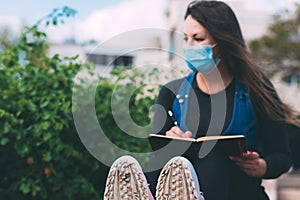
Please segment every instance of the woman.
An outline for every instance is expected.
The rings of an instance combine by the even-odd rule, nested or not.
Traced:
[[[195,1],[190,3],[185,14],[184,37],[185,42],[184,55],[188,66],[194,72],[190,79],[191,87],[189,92],[186,119],[178,126],[174,126],[174,119],[169,115],[166,121],[162,118],[170,111],[176,112],[174,108],[174,102],[179,101],[176,97],[181,86],[185,79],[180,79],[172,81],[161,88],[157,103],[165,109],[156,109],[153,125],[155,133],[176,137],[196,137],[214,134],[218,135],[245,134],[248,140],[249,153],[243,156],[224,158],[212,149],[204,158],[195,157],[190,159],[198,175],[199,180],[206,199],[239,199],[268,199],[261,184],[261,178],[276,178],[288,171],[291,165],[291,160],[286,128],[285,124],[292,113],[289,107],[280,100],[271,84],[250,57],[243,38],[240,27],[235,15],[228,5],[219,1]],[[149,174],[149,179],[154,180]],[[223,105],[218,107],[219,103]]]
[[[175,137],[197,137],[207,135],[225,135],[244,134],[247,139],[249,151],[242,156],[226,156],[213,147],[200,150],[201,157],[188,151],[184,154],[190,161],[181,160],[180,163],[188,163],[190,171],[183,171],[182,174],[194,174],[186,181],[181,179],[182,183],[195,181],[193,189],[198,188],[198,179],[206,200],[262,200],[269,199],[261,185],[261,179],[266,178],[276,178],[288,171],[291,165],[291,160],[286,128],[286,123],[292,114],[291,109],[280,100],[271,84],[250,57],[245,44],[238,21],[230,7],[221,1],[194,1],[189,4],[185,15],[184,36],[185,43],[184,50],[184,57],[188,66],[193,72],[187,77],[169,82],[161,88],[156,104],[159,105],[155,111],[153,123],[153,132],[159,134]],[[173,192],[167,192],[170,185],[177,183],[176,181],[171,184],[164,180],[167,174],[178,169],[177,164],[171,163],[167,164],[159,175],[160,170],[146,174],[152,193],[158,195],[158,199]],[[107,194],[113,194],[114,189],[106,189]],[[156,157],[160,154],[155,154],[150,162],[155,163]],[[199,199],[199,189],[196,189]],[[162,188],[166,190],[155,191]],[[177,184],[178,188],[183,184]],[[191,165],[195,168],[194,173]],[[144,185],[144,190],[148,187]]]

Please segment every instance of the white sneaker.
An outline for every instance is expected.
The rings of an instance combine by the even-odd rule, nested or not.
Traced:
[[[203,194],[200,190],[198,179],[195,171],[191,163],[186,158],[177,156],[173,158],[165,165],[160,174],[156,188],[156,200],[204,200]]]
[[[133,157],[129,156],[122,156],[115,161],[111,167],[107,178],[105,190],[104,195],[104,200],[149,200],[148,191],[148,187],[146,179],[139,164]]]

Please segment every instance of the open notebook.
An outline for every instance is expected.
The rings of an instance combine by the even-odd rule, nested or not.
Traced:
[[[202,143],[205,142],[215,142],[217,148],[227,155],[238,156],[242,154],[247,152],[247,144],[246,137],[243,135],[237,135],[215,136],[205,136],[194,139],[195,138],[184,138],[172,137],[163,135],[155,134],[149,134],[149,140],[153,149],[155,150],[161,148],[166,145],[171,141],[175,141],[176,145],[180,145],[181,142],[187,143],[188,142],[194,147],[193,149],[199,150]]]

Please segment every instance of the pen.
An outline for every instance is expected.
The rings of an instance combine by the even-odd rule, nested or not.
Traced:
[[[173,113],[170,109],[168,112],[168,114],[172,119],[174,121],[174,125],[177,126],[178,126],[178,123],[174,117]]]

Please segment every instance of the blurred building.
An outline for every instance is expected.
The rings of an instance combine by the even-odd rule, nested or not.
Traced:
[[[141,68],[149,66],[169,69],[173,69],[186,70],[185,63],[183,56],[183,36],[182,31],[184,23],[184,16],[187,5],[192,0],[167,0],[165,11],[165,29],[148,29],[134,30],[114,37],[107,41],[97,44],[79,45],[74,42],[69,42],[62,44],[53,44],[49,51],[49,55],[53,55],[58,52],[61,56],[73,56],[78,54],[78,61],[89,61],[94,63],[99,71],[107,75],[111,69],[119,67],[132,68],[130,67]],[[259,37],[266,33],[268,25],[272,22],[272,13],[268,13],[261,11],[249,10],[245,5],[245,0],[224,0],[234,11],[240,23],[243,34],[246,42]],[[299,95],[300,93],[299,88],[300,80],[299,76],[292,76],[287,83],[282,82],[280,78],[276,77],[272,80],[280,95],[285,101],[292,105],[300,112]]]
[[[77,61],[84,61],[86,58],[86,54],[82,46],[75,44],[77,43],[69,42],[65,42],[67,43],[51,44],[47,54],[51,57],[55,55],[55,54],[59,54],[61,58],[66,57],[73,57],[77,55],[78,57]]]
[[[236,15],[240,24],[246,42],[253,39],[262,36],[266,32],[268,24],[271,22],[272,16],[271,14],[261,11],[250,10],[246,8],[243,0],[225,0],[226,3],[232,8]],[[170,29],[169,40],[170,44],[169,45],[170,50],[182,54],[183,38],[182,32],[184,23],[184,17],[187,6],[191,0],[169,0],[169,6],[167,9],[166,13],[168,28]],[[174,56],[175,57],[169,57],[172,62],[176,65],[181,66],[185,66],[182,58]]]

